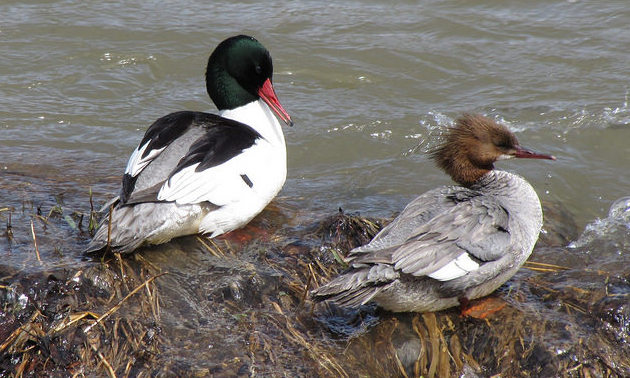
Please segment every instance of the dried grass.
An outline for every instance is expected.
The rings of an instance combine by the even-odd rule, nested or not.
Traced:
[[[217,375],[282,376],[304,375],[345,377],[358,376],[445,377],[469,374],[512,376],[525,375],[535,376],[606,377],[622,376],[629,368],[628,348],[611,349],[611,336],[600,330],[592,337],[586,338],[579,324],[588,324],[588,329],[603,329],[604,319],[598,317],[597,304],[610,300],[627,302],[628,293],[618,290],[624,279],[603,272],[583,271],[592,280],[602,280],[597,288],[562,283],[559,277],[576,269],[542,262],[527,262],[524,267],[534,272],[512,284],[509,292],[500,295],[509,305],[489,319],[481,320],[461,317],[457,310],[423,314],[393,314],[381,311],[371,315],[379,319],[368,327],[360,314],[353,334],[339,336],[325,326],[326,314],[333,310],[325,304],[314,306],[307,293],[344,270],[343,258],[349,249],[369,241],[381,226],[377,221],[340,213],[298,236],[302,244],[291,246],[289,239],[277,234],[264,243],[256,242],[243,246],[224,240],[196,238],[205,255],[226,262],[241,260],[246,250],[257,257],[264,269],[280,276],[278,288],[265,290],[257,305],[229,298],[209,305],[219,307],[216,316],[231,315],[236,326],[228,332],[244,340],[243,349],[223,352],[215,363]],[[136,254],[131,256],[105,255],[100,263],[67,274],[67,278],[50,283],[40,276],[42,304],[30,299],[27,308],[17,308],[16,300],[3,302],[3,310],[14,315],[14,324],[0,345],[0,367],[14,376],[45,374],[83,376],[95,374],[104,376],[175,375],[189,370],[175,366],[164,346],[177,353],[178,340],[165,340],[159,330],[162,326],[162,294],[157,284],[165,273],[148,255]],[[7,297],[17,298],[34,279],[24,274],[2,277]],[[562,355],[545,349],[550,334],[573,342]],[[54,309],[43,306],[46,290],[54,292],[60,304]],[[90,285],[91,277],[101,277],[112,285],[104,292]],[[247,261],[246,276],[258,278],[260,267]],[[210,367],[202,367],[190,374],[211,375],[216,372]],[[532,296],[550,306],[532,306]],[[280,258],[268,258],[265,251],[273,250]]]
[[[144,322],[133,320],[126,314],[117,314],[132,297],[137,296],[140,305],[153,310],[140,314],[145,318],[150,318],[154,322],[159,322],[159,295],[153,281],[166,273],[154,274],[130,291],[123,289],[123,282],[128,283],[139,280],[144,272],[133,271],[128,264],[123,262],[119,267],[120,279],[118,289],[107,299],[92,296],[90,310],[81,310],[88,304],[80,299],[91,294],[87,285],[76,286],[77,277],[85,276],[88,271],[80,271],[50,290],[59,290],[75,298],[66,302],[77,304],[69,307],[62,307],[63,312],[53,311],[57,318],[46,316],[36,308],[40,307],[33,301],[22,310],[14,309],[13,314],[17,311],[18,319],[31,309],[33,313],[18,326],[0,346],[0,361],[6,364],[6,358],[19,360],[12,373],[15,376],[65,371],[73,375],[88,375],[100,371],[111,377],[122,376],[129,376],[132,367],[140,362],[144,366],[144,361],[138,360],[138,356],[146,357],[149,363],[151,353],[158,353],[159,338],[153,337],[148,343],[143,340],[148,332],[155,332],[146,327]],[[104,262],[104,265],[86,269],[113,269],[112,265]],[[118,301],[114,305],[110,305],[111,301],[117,297]],[[102,315],[98,315],[97,308],[103,309]],[[10,310],[8,302],[4,310]]]

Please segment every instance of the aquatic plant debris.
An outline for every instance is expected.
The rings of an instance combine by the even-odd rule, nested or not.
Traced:
[[[40,231],[28,205],[24,210],[0,211],[3,223],[12,212],[11,225],[20,242],[12,251],[30,256],[30,264],[37,264],[31,234],[31,219],[38,239],[42,270],[20,269],[0,264],[0,373],[11,375],[76,375],[95,374],[105,376],[172,375],[259,376],[263,375],[314,376],[377,376],[430,377],[464,375],[596,376],[611,377],[630,376],[630,276],[611,273],[603,267],[564,261],[567,252],[561,241],[566,235],[554,237],[555,223],[566,223],[563,217],[546,219],[550,237],[542,241],[523,270],[492,296],[506,305],[486,320],[460,316],[459,309],[423,314],[393,314],[371,307],[344,312],[328,306],[313,305],[306,293],[345,269],[341,261],[349,249],[369,241],[387,220],[376,220],[342,212],[328,216],[305,214],[279,201],[255,219],[247,237],[232,239],[210,239],[200,236],[183,238],[124,257],[107,253],[73,266],[55,266],[54,260],[70,255],[67,246],[63,257],[49,253],[50,230],[67,230],[75,235],[76,252],[87,237],[68,225],[63,217],[48,217],[48,231]],[[64,214],[89,213],[91,205],[83,209],[62,209]],[[573,249],[570,256],[580,258]]]

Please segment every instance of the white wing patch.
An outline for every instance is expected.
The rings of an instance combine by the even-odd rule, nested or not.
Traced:
[[[244,191],[246,185],[237,173],[242,171],[232,171],[225,169],[224,165],[227,163],[198,172],[194,171],[200,163],[197,163],[181,170],[166,181],[158,194],[158,200],[167,201],[174,201],[179,204],[192,204],[207,201],[219,206],[225,205],[233,198],[238,198],[240,192]]]
[[[447,281],[458,278],[466,274],[479,268],[479,264],[470,258],[470,256],[466,251],[456,258],[457,259],[452,260],[441,268],[427,276],[437,280],[442,281]]]
[[[259,140],[250,148],[243,150],[240,154],[221,164],[198,172],[195,171],[199,163],[186,167],[169,178],[163,185],[158,194],[158,200],[165,201],[174,201],[179,204],[191,204],[207,201],[218,206],[222,206],[255,196],[263,198],[275,194],[284,181],[283,171],[276,171],[279,166],[275,160],[279,157],[270,144],[263,140]],[[241,177],[243,174],[247,176],[252,184],[251,188]]]
[[[142,146],[138,146],[131,155],[129,159],[126,167],[125,172],[133,177],[137,176],[148,164],[166,148],[166,146],[160,149],[151,150],[147,156],[143,158],[142,157],[146,149],[150,143],[150,139]]]

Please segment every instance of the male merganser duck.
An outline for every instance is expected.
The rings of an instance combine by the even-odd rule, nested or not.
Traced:
[[[504,126],[480,115],[464,115],[447,133],[445,141],[430,154],[439,167],[461,186],[444,186],[428,191],[410,203],[394,221],[378,233],[369,244],[353,249],[346,258],[350,266],[348,271],[312,292],[315,300],[331,300],[343,306],[357,307],[373,300],[381,307],[394,312],[426,312],[442,310],[490,294],[515,274],[531,253],[542,225],[542,210],[538,196],[529,183],[516,174],[494,170],[494,161],[512,158],[556,159],[554,156],[535,153],[522,148],[514,135]]]
[[[285,182],[287,170],[285,139],[279,123],[272,111],[287,125],[292,126],[291,119],[278,100],[272,85],[272,59],[266,48],[251,36],[238,35],[227,39],[220,43],[209,57],[206,74],[206,85],[209,96],[220,111],[218,115],[200,112],[186,111],[175,112],[158,119],[149,127],[140,143],[130,157],[123,177],[120,195],[110,202],[111,213],[103,219],[94,237],[84,252],[98,251],[108,246],[115,252],[130,252],[145,244],[161,244],[179,236],[201,233],[214,237],[244,226],[253,218],[275,197]]]

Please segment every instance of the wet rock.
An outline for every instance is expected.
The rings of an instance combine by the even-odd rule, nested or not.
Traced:
[[[537,246],[565,246],[578,237],[578,229],[573,216],[567,208],[560,202],[542,201],[543,212],[544,216],[544,223],[538,239]]]

